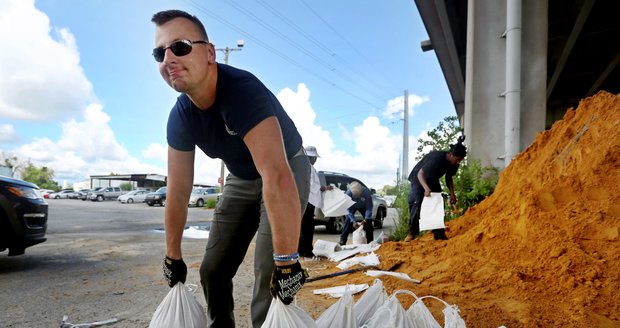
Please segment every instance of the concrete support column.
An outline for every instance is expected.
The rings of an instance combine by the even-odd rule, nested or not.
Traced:
[[[490,165],[503,168],[506,151],[505,138],[505,99],[501,96],[506,90],[506,42],[502,37],[507,25],[507,2],[494,0],[468,0],[468,27],[465,99],[465,132],[468,140],[469,158],[481,160],[482,165]],[[521,100],[519,125],[520,129],[518,144],[519,152],[527,147],[534,139],[538,132],[544,130],[546,101],[547,0],[522,0],[521,63],[521,88],[523,96]]]

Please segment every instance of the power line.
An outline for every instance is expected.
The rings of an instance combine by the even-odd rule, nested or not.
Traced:
[[[362,72],[354,66],[351,65],[334,51],[300,27],[294,22],[264,0],[257,0],[258,3],[273,14],[278,17],[288,25],[314,44],[320,49],[324,51],[327,55],[336,60],[370,84],[377,89],[382,89],[387,98],[394,97],[390,92],[373,82]],[[354,79],[347,75],[346,77],[353,83],[357,83]],[[374,89],[369,91],[374,92]],[[352,48],[357,51],[353,46]]]
[[[328,84],[334,87],[368,105],[375,109],[381,109],[381,107],[367,100],[327,79],[281,52],[275,48],[255,37],[250,33],[249,33],[226,20],[215,13],[192,0],[186,0],[186,2],[192,5],[200,11],[213,18],[228,27],[244,35],[255,43],[280,57],[295,66],[305,71]]]
[[[303,0],[300,0],[301,3],[307,7],[310,12],[311,12],[319,19],[337,36],[342,40],[362,58],[370,65],[376,65],[372,62],[348,40],[338,32],[339,31],[332,26],[317,12],[309,5]],[[389,80],[390,79],[384,76],[385,80]]]
[[[367,87],[363,85],[357,80],[347,74],[343,71],[339,70],[326,61],[322,59],[293,39],[289,37],[247,9],[232,0],[225,1],[234,8],[262,26],[283,40],[294,48],[298,50],[314,60],[332,73],[339,75],[347,80],[351,83],[356,85],[364,90],[378,99],[384,100],[385,98],[375,93],[377,88],[373,89]],[[307,38],[308,33],[303,32],[303,30],[290,21],[284,15],[279,13],[276,9],[267,5],[261,4],[270,12],[284,21],[288,25],[295,29]],[[334,54],[334,58],[339,58],[325,46],[319,46],[329,54]],[[310,40],[316,44],[321,42],[310,36]]]

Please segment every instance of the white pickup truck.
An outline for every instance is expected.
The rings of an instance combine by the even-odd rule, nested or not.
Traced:
[[[91,201],[100,201],[112,199],[116,200],[117,198],[123,194],[124,194],[124,190],[123,192],[120,187],[106,187],[99,190],[89,193],[89,197]]]

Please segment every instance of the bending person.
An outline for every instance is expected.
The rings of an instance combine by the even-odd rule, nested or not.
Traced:
[[[449,151],[433,151],[423,157],[415,166],[407,178],[411,184],[408,199],[410,213],[409,222],[409,231],[404,241],[412,241],[420,232],[419,225],[421,205],[424,197],[430,197],[431,192],[441,192],[442,188],[439,181],[440,178],[445,175],[445,181],[450,193],[450,204],[456,204],[457,199],[454,192],[453,177],[457,172],[459,167],[459,163],[466,157],[467,149],[462,143],[466,137],[461,136],[456,144],[452,145]],[[444,229],[435,229],[433,232],[435,240],[448,240]]]

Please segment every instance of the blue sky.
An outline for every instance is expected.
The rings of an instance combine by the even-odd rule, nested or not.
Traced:
[[[3,156],[12,156],[54,169],[59,183],[86,180],[89,175],[115,173],[166,173],[166,152],[165,129],[168,114],[178,95],[164,83],[151,54],[154,43],[154,25],[149,21],[154,12],[165,9],[182,9],[199,16],[216,48],[235,47],[239,39],[246,41],[243,50],[229,53],[229,64],[253,72],[278,97],[302,134],[304,144],[316,146],[321,157],[315,165],[317,169],[348,173],[377,188],[394,183],[401,160],[403,125],[402,117],[404,89],[409,89],[409,171],[414,164],[417,139],[447,116],[456,114],[434,52],[421,52],[420,42],[428,38],[413,0],[378,1],[272,0],[168,1],[150,0],[0,0],[0,107],[0,148]],[[195,182],[216,184],[220,162],[199,154],[196,166]],[[224,51],[217,51],[217,61],[224,63]]]

